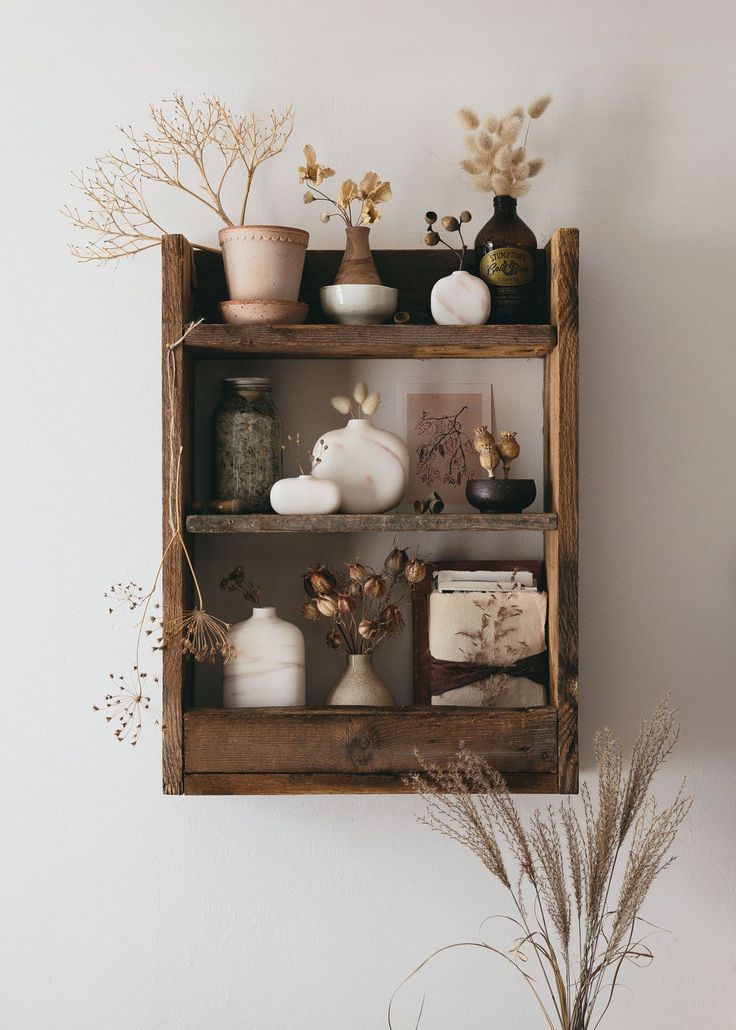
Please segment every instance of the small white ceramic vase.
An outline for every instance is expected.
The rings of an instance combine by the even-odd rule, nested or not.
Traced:
[[[431,314],[438,325],[484,325],[488,320],[491,310],[491,296],[489,288],[483,280],[465,271],[456,271],[437,281],[431,292]]]
[[[287,706],[303,706],[305,702],[305,647],[303,635],[297,627],[278,618],[274,607],[254,608],[251,618],[232,626],[229,632],[229,637],[236,651],[235,659],[223,665],[223,704],[224,708]]]
[[[328,479],[316,478],[312,475],[305,474],[294,478],[284,478],[274,484],[270,492],[270,502],[275,512],[282,515],[305,514],[331,514],[339,511],[341,500],[341,492],[338,484]]]
[[[295,302],[298,298],[309,235],[305,230],[290,227],[263,225],[232,226],[219,231],[219,235],[230,301],[277,300]]]
[[[404,496],[408,482],[410,466],[409,452],[405,443],[395,434],[375,427],[369,419],[351,419],[344,428],[325,433],[314,447],[321,459],[313,472],[313,477],[332,480],[338,484],[342,496],[340,511],[345,513],[370,514],[386,512],[400,503]]]

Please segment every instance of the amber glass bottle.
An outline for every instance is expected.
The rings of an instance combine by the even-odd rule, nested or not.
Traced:
[[[491,323],[532,323],[537,320],[535,279],[537,256],[537,243],[535,235],[516,213],[517,200],[510,196],[494,196],[494,215],[478,233],[475,242],[476,265],[478,274],[489,286],[492,297],[492,307],[490,319]]]

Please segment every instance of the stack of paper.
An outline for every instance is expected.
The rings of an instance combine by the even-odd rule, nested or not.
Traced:
[[[537,585],[532,572],[523,570],[509,571],[492,571],[476,570],[472,571],[450,570],[442,570],[435,573],[434,582],[436,591],[440,593],[469,592],[485,593],[519,591],[537,591]]]

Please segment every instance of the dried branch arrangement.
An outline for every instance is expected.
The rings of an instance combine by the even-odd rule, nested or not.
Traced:
[[[441,221],[442,227],[448,232],[457,232],[460,242],[460,249],[455,248],[444,240],[434,226],[438,219],[437,213],[433,211],[426,211],[425,216],[425,221],[428,227],[424,237],[424,244],[431,247],[441,244],[452,251],[459,260],[459,270],[463,269],[464,262],[468,247],[463,237],[462,230],[462,225],[470,222],[472,218],[470,211],[464,210],[457,217],[450,215],[444,216]]]
[[[684,784],[667,807],[660,809],[650,791],[654,776],[672,752],[680,731],[668,697],[643,724],[625,773],[621,745],[607,729],[595,736],[598,779],[597,803],[586,783],[581,788],[582,814],[578,814],[568,798],[556,814],[550,806],[544,814],[537,809],[526,828],[501,775],[481,759],[462,750],[446,771],[429,765],[410,780],[427,805],[421,821],[471,850],[507,891],[515,913],[508,918],[518,936],[508,952],[481,941],[471,943],[506,960],[521,975],[535,995],[549,1030],[594,1030],[607,1014],[625,964],[646,965],[654,958],[647,942],[651,925],[641,918],[641,909],[656,878],[675,860],[670,852],[679,828],[693,804]]]
[[[349,179],[343,180],[334,200],[318,188],[325,179],[335,175],[335,171],[330,167],[321,165],[317,162],[315,148],[308,144],[304,148],[305,164],[298,169],[300,183],[309,187],[303,197],[304,203],[325,202],[336,208],[335,212],[323,211],[319,219],[326,224],[332,217],[339,217],[344,221],[346,226],[361,225],[371,225],[380,219],[381,212],[376,205],[390,201],[392,195],[391,182],[381,180],[375,172],[367,171],[359,183]],[[356,223],[351,205],[356,201],[361,202]]]
[[[356,560],[348,564],[344,573],[335,575],[325,564],[318,564],[303,574],[304,588],[308,599],[301,610],[307,620],[316,622],[322,619],[329,624],[326,640],[329,647],[341,650],[348,654],[371,654],[387,639],[401,632],[405,625],[400,606],[409,596],[413,587],[427,577],[427,565],[416,557],[410,558],[407,551],[395,546],[384,563],[382,572],[377,572]]]
[[[476,188],[485,192],[516,197],[524,196],[530,189],[529,180],[540,172],[544,164],[543,159],[529,159],[527,153],[527,142],[531,123],[542,116],[552,101],[551,95],[543,95],[536,99],[525,111],[523,107],[515,108],[502,119],[491,114],[482,119],[470,108],[463,108],[458,111],[459,120],[466,131],[465,141],[470,156],[461,161],[461,168],[471,176]],[[526,129],[522,145],[518,142],[526,122]]]
[[[198,105],[187,101],[178,93],[165,106],[150,105],[149,117],[153,127],[137,134],[131,127],[118,127],[125,141],[119,151],[108,151],[88,168],[74,176],[74,186],[83,194],[85,211],[68,205],[61,211],[74,225],[91,236],[86,246],[71,245],[71,253],[82,261],[104,262],[130,256],[159,245],[167,231],[149,203],[149,184],[154,183],[176,190],[205,206],[227,226],[243,224],[254,177],[259,165],[281,153],[292,134],[294,118],[292,107],[263,119],[251,114],[237,115],[218,97],[205,96]],[[232,174],[241,176],[241,193],[235,220],[226,212],[223,196]],[[193,244],[200,249],[213,250],[204,244]]]
[[[361,414],[367,416],[371,416],[378,410],[381,400],[380,395],[376,393],[370,394],[366,385],[362,380],[355,386],[351,397],[346,395],[338,395],[330,399],[332,407],[340,413],[352,419],[360,418]]]
[[[176,476],[167,498],[168,524],[169,533],[150,587],[147,591],[133,583],[113,585],[105,595],[108,600],[108,611],[111,615],[122,606],[139,613],[132,674],[129,678],[108,674],[114,685],[114,692],[106,694],[102,704],[93,706],[95,711],[105,711],[107,722],[114,722],[116,739],[136,745],[142,728],[142,713],[151,708],[151,698],[145,694],[148,674],[141,669],[141,653],[144,643],[148,643],[154,652],[176,643],[184,653],[201,662],[213,662],[220,657],[227,662],[234,657],[235,651],[228,637],[229,625],[207,611],[194,565],[182,532],[181,517],[180,469],[181,448],[176,457]],[[157,600],[162,572],[167,556],[173,551],[179,551],[185,560],[191,576],[197,600],[196,607],[178,619],[162,617],[160,604]],[[174,352],[196,323],[192,323],[182,337],[168,348],[166,368],[166,388],[171,396],[175,371]],[[173,453],[173,421],[169,427],[168,446]],[[151,681],[157,685],[160,677],[154,676]]]
[[[281,445],[282,452],[290,454],[299,471],[302,476],[309,474],[305,469],[309,468],[310,474],[322,461],[322,456],[329,448],[322,437],[316,444],[312,452],[304,448],[301,435],[298,431],[294,436],[287,434],[287,442]]]

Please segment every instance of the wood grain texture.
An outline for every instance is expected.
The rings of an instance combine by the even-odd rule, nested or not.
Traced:
[[[529,513],[492,515],[457,513],[443,513],[439,515],[423,515],[390,513],[382,515],[296,515],[292,516],[272,515],[189,515],[186,521],[187,531],[196,534],[278,533],[407,532],[473,531],[507,531],[516,530],[543,531],[556,528],[558,516],[548,513]]]
[[[250,356],[336,358],[523,358],[542,358],[554,349],[556,337],[551,325],[510,325],[468,326],[406,325],[350,326],[327,325],[275,326],[238,326],[206,323],[196,327],[187,337],[186,349],[200,357]]]
[[[548,263],[550,278],[550,319],[557,329],[558,347],[545,359],[545,507],[558,514],[558,529],[545,533],[545,560],[549,600],[550,699],[557,706],[559,717],[559,792],[574,793],[578,790],[578,404],[578,290],[579,236],[577,229],[559,229],[548,243]]]
[[[557,766],[557,714],[553,707],[501,710],[408,708],[382,709],[371,708],[192,710],[184,715],[185,767],[186,773],[352,774],[361,773],[401,775],[418,769],[417,748],[427,762],[447,763],[462,744],[484,756],[503,772],[553,773]]]
[[[292,774],[264,773],[248,774],[226,773],[194,773],[184,775],[184,793],[188,795],[298,795],[321,794],[388,794],[411,793],[411,787],[406,784],[402,776],[359,773],[355,774]],[[557,773],[506,773],[506,780],[511,792],[543,794],[555,793],[557,789]]]
[[[429,598],[432,587],[431,578],[427,579],[415,587],[412,597],[413,665],[414,687],[414,705],[431,705],[431,691],[429,677]],[[542,567],[540,562],[525,560],[470,560],[456,561],[432,562],[433,570],[451,569],[461,571],[481,570],[486,571],[505,571],[524,570],[532,572],[539,584],[542,577]]]
[[[436,280],[457,270],[457,259],[444,248],[422,248],[417,249],[391,250],[372,250],[374,261],[384,284],[398,289],[398,310],[408,312],[414,325],[431,325],[430,298],[431,290]],[[194,299],[196,317],[203,317],[210,323],[222,322],[218,304],[228,297],[221,254],[195,251],[194,255],[197,283]],[[308,323],[319,324],[327,321],[321,309],[319,294],[320,287],[333,283],[343,255],[343,250],[308,250],[306,258],[299,299],[309,305]],[[537,266],[544,270],[546,259],[545,250],[540,250]],[[547,318],[546,299],[541,305],[543,318]]]
[[[188,485],[189,443],[191,428],[189,416],[190,361],[181,345],[169,354],[169,346],[179,339],[190,313],[191,250],[186,240],[180,235],[164,236],[162,248],[162,494],[164,547],[171,536],[169,502],[170,492],[174,489],[179,448],[183,448],[182,461],[182,496],[186,498]],[[186,668],[180,649],[173,646],[163,650],[162,693],[163,730],[162,735],[163,789],[166,794],[181,794],[183,790],[183,697]],[[178,549],[171,549],[162,567],[163,610],[166,620],[177,620],[189,605],[189,588],[184,559]]]

